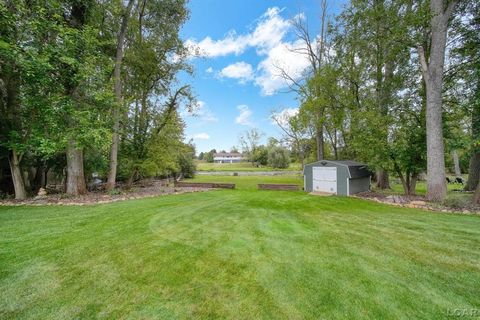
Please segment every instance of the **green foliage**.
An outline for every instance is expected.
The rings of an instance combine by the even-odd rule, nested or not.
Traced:
[[[108,193],[109,195],[113,196],[122,194],[122,191],[119,189],[115,188],[108,191]]]
[[[256,151],[260,144],[260,140],[264,134],[256,128],[253,128],[240,135],[239,140],[240,145],[243,153],[251,164],[255,164],[255,157],[259,156],[261,158],[262,154],[256,154]]]
[[[46,2],[18,0],[0,2],[0,112],[0,144],[8,150],[15,150],[21,157],[26,154],[24,166],[33,162],[32,158],[48,162],[65,153],[67,141],[73,139],[75,143],[84,153],[86,176],[95,171],[105,175],[112,134],[112,121],[111,112],[115,105],[112,73],[119,22],[123,13],[123,3],[116,1],[69,1],[57,0]],[[186,50],[179,36],[180,27],[188,17],[185,0],[160,0],[135,3],[127,33],[125,57],[123,65],[124,102],[122,113],[126,115],[121,132],[124,143],[120,152],[120,173],[125,179],[134,175],[166,174],[179,171],[178,154],[189,148],[183,144],[183,126],[175,136],[166,135],[166,156],[155,155],[148,149],[155,149],[154,144],[161,145],[153,131],[160,127],[159,118],[169,119],[173,104],[175,110],[180,106],[190,106],[181,99],[191,100],[191,92],[185,88],[172,99],[177,73],[181,70],[191,71],[186,61]],[[135,115],[134,110],[137,104],[143,105]],[[171,139],[177,139],[170,148]]]
[[[278,168],[280,169],[285,168],[289,168],[288,167],[290,163],[290,158],[288,150],[282,147],[276,146],[271,148],[268,151],[268,165],[274,168]]]
[[[181,119],[175,111],[173,114],[168,117],[167,122],[160,132],[155,133],[155,126],[153,131],[154,133],[150,136],[146,145],[146,156],[144,159],[140,159],[139,173],[143,176],[165,176],[180,173],[182,168],[181,167],[179,159],[183,159],[185,153],[189,153],[189,157],[192,157],[192,151],[190,147],[182,142],[184,125]],[[163,123],[165,115],[164,115],[159,118],[157,123]]]
[[[465,197],[465,194],[449,194],[443,202],[442,204],[447,207],[453,208],[456,209],[461,209],[470,207],[471,201],[470,197]]]
[[[214,161],[214,153],[216,153],[216,151],[214,150],[212,150],[210,151],[206,153],[205,152],[204,158],[207,163],[213,163]]]
[[[259,165],[267,165],[268,161],[268,152],[269,152],[267,147],[262,145],[256,147],[251,156],[251,161],[256,164]]]
[[[193,178],[195,174],[196,168],[193,157],[190,153],[183,153],[178,156],[179,169],[179,173],[185,178]]]

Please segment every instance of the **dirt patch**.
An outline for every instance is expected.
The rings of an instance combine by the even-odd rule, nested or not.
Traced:
[[[0,205],[8,206],[17,205],[87,205],[107,203],[126,200],[137,199],[166,195],[187,193],[194,192],[202,192],[212,190],[207,188],[177,187],[164,181],[150,181],[147,183],[138,184],[131,188],[127,188],[122,186],[109,193],[101,190],[89,192],[85,195],[73,196],[61,193],[56,193],[52,190],[45,196],[31,198],[26,200],[0,200]]]

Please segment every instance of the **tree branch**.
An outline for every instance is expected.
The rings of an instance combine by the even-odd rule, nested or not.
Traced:
[[[448,20],[451,15],[452,15],[455,8],[459,1],[460,0],[451,0],[444,12],[444,18]]]
[[[163,120],[161,124],[157,127],[156,132],[157,136],[160,132],[166,125],[167,124],[171,114],[176,108],[177,104],[177,100],[178,100],[180,95],[185,95],[184,91],[189,87],[188,85],[184,85],[176,91],[174,95],[170,98],[168,103],[167,104],[167,110],[165,111],[165,115]]]

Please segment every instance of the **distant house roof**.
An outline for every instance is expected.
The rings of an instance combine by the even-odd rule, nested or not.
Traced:
[[[216,153],[215,152],[214,157],[242,157],[242,154],[240,153],[230,153],[224,152],[226,153],[221,152],[220,153]]]
[[[313,166],[317,164],[323,164],[328,163],[341,166],[346,166],[348,169],[350,174],[350,178],[357,178],[366,177],[371,175],[371,171],[369,170],[367,165],[356,161],[350,160],[321,160],[305,165],[306,166]]]

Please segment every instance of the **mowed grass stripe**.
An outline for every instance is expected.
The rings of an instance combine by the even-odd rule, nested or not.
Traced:
[[[257,191],[245,184],[240,190],[225,190],[169,196],[82,207],[0,207],[0,317],[16,319],[51,318],[147,318],[233,318],[326,318],[330,319],[359,318],[405,319],[418,318],[445,318],[449,308],[479,308],[480,262],[480,218],[473,216],[449,215],[388,206],[368,201],[342,197],[312,197],[301,192]]]

